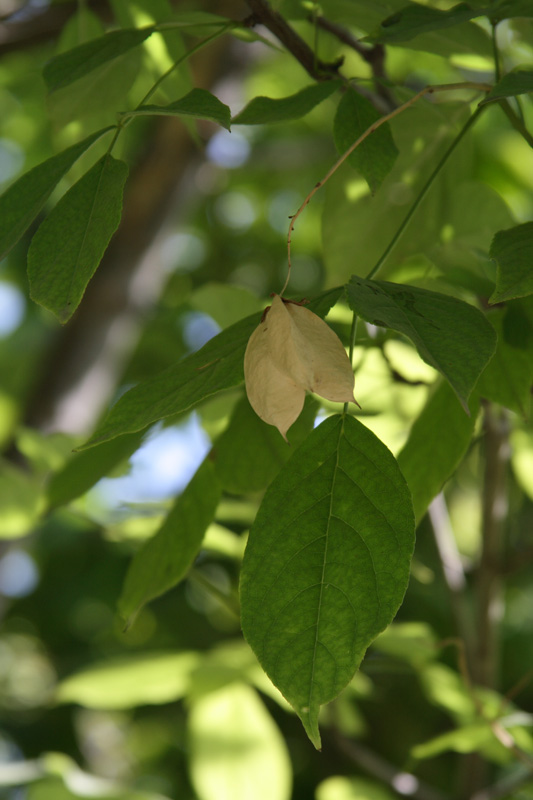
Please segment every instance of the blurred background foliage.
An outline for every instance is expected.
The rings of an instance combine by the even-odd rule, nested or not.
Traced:
[[[336,100],[331,97],[301,120],[269,126],[235,125],[231,133],[208,124],[144,118],[128,128],[118,147],[131,170],[123,223],[73,322],[62,330],[52,315],[27,299],[26,236],[0,265],[0,613],[0,796],[13,800],[65,800],[77,797],[214,800],[382,800],[407,795],[426,800],[462,797],[480,757],[486,764],[483,780],[493,788],[475,798],[533,798],[532,673],[533,436],[529,415],[531,352],[524,349],[523,368],[510,381],[499,379],[506,420],[512,425],[504,551],[501,556],[502,597],[498,686],[472,697],[458,643],[466,628],[480,549],[484,447],[479,427],[439,506],[420,523],[410,586],[396,623],[372,645],[360,672],[340,698],[324,711],[324,751],[316,754],[288,706],[262,672],[240,635],[235,595],[245,538],[270,474],[259,474],[257,491],[236,491],[224,495],[193,570],[184,582],[145,608],[126,632],[115,611],[130,558],[155,530],[243,399],[240,388],[218,395],[191,413],[130,438],[109,473],[87,466],[87,491],[70,502],[64,478],[55,490],[52,476],[69,473],[72,448],[84,441],[108,405],[125,391],[200,347],[212,334],[262,307],[285,280],[287,220],[337,157],[331,132]],[[198,40],[198,32],[158,34],[105,69],[47,98],[40,71],[48,58],[116,26],[132,27],[170,18],[174,10],[207,10],[239,19],[249,14],[246,4],[126,0],[63,2],[0,0],[0,185],[4,189],[25,170],[115,119],[117,109],[133,107],[175,58]],[[470,298],[489,295],[496,269],[487,256],[493,232],[533,218],[533,161],[530,148],[497,107],[492,107],[457,148],[379,276]],[[307,297],[368,272],[392,236],[443,149],[457,133],[471,109],[463,94],[421,103],[391,122],[399,159],[375,197],[355,169],[345,164],[299,218],[293,238],[292,297]],[[267,41],[225,36],[165,80],[155,100],[170,102],[198,84],[209,88],[236,113],[253,97],[290,95],[312,82],[300,65],[263,28],[256,29]],[[401,336],[369,331],[355,349],[356,391],[365,422],[397,455],[438,378]],[[387,45],[381,100],[402,99],[429,83],[494,80],[491,29],[485,18]],[[272,4],[326,62],[344,56],[343,72],[375,92],[371,63],[311,21],[320,13],[359,39],[405,3],[364,0],[278,0]],[[506,70],[533,62],[533,19],[517,18],[497,26],[499,57]],[[449,528],[448,544],[466,576],[464,586],[451,593],[433,531],[440,525]],[[50,207],[91,164],[84,155],[51,197]],[[328,319],[347,340],[352,315],[341,302]],[[514,735],[520,758],[495,735],[490,719]],[[531,319],[531,300],[512,301],[524,319]],[[525,123],[533,123],[530,100],[520,101]],[[426,4],[446,11],[454,4],[441,0]],[[505,308],[490,312],[505,326]],[[287,457],[278,447],[273,468]],[[89,158],[106,150],[98,143]]]

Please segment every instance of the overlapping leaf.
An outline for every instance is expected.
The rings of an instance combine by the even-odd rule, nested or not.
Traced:
[[[498,303],[514,298],[521,297],[533,294],[533,222],[528,222],[509,229],[497,232],[491,244],[490,255],[496,262],[498,267],[498,273],[496,287],[490,299],[490,303]]]
[[[341,82],[337,80],[330,80],[309,86],[290,96],[276,99],[262,96],[255,97],[247,106],[232,119],[232,124],[271,124],[300,118],[304,116],[320,103],[333,94],[340,86]]]
[[[95,142],[113,128],[107,127],[97,131],[78,143],[39,164],[12,184],[0,198],[0,259],[6,255],[29,227],[40,211],[58,183],[83,153]]]
[[[234,324],[209,341],[203,348],[154,377],[136,386],[121,397],[102,424],[84,447],[91,446],[123,434],[142,430],[154,422],[186,410],[215,393],[243,382],[243,357],[248,339],[260,320],[260,314],[254,314]],[[311,302],[308,307],[320,316],[325,316],[341,295],[343,288],[335,288],[324,293]]]
[[[242,631],[268,675],[297,711],[312,742],[319,748],[318,713],[321,705],[333,699],[350,681],[371,641],[391,622],[401,602],[408,582],[410,560],[414,544],[414,520],[409,490],[392,454],[368,429],[352,417],[334,416],[321,423],[298,449],[268,489],[249,536],[241,576]]]
[[[533,92],[533,70],[517,68],[503,76],[481,102],[480,106],[503,98],[510,97]]]
[[[394,165],[398,152],[387,123],[378,128],[349,155],[348,162],[364,177],[373,193],[377,190]],[[334,123],[334,136],[336,147],[342,155],[380,116],[373,105],[366,99],[351,89],[348,89],[339,103]]]
[[[184,116],[213,121],[230,130],[231,112],[228,106],[224,104],[216,97],[207,90],[195,88],[186,95],[178,100],[165,106],[151,105],[142,105],[133,111],[123,113],[124,117],[163,115]]]
[[[410,286],[381,281],[370,281],[354,276],[348,285],[348,299],[351,307],[364,319],[373,324],[393,329],[409,337],[415,345],[420,355],[425,361],[443,374],[453,388],[466,410],[468,398],[476,382],[495,350],[496,336],[494,330],[483,314],[476,308],[454,297]]]
[[[463,23],[483,14],[483,10],[461,2],[447,11],[433,8],[417,3],[411,3],[381,22],[380,26],[368,39],[378,42],[385,42],[408,41],[421,34],[431,32]]]
[[[122,194],[128,171],[127,165],[107,154],[94,165],[63,197],[40,227],[33,239],[28,254],[28,273],[32,298],[55,314],[61,322],[66,322],[72,315],[80,302],[89,281],[98,266],[112,235],[120,222],[122,207]]]

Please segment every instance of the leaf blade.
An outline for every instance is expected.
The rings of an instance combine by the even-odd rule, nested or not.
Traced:
[[[248,125],[277,123],[301,118],[334,93],[341,85],[340,81],[332,80],[309,86],[290,96],[276,99],[262,96],[256,97],[247,104],[237,115],[232,118],[232,124],[244,124]]]
[[[389,624],[401,603],[408,581],[410,560],[414,544],[414,520],[409,490],[392,454],[366,427],[351,417],[333,416],[317,427],[291,458],[268,489],[249,536],[241,576],[242,631],[268,675],[295,708],[312,742],[319,748],[318,713],[320,705],[333,699],[352,677],[372,640]]]
[[[134,111],[124,113],[123,116],[128,117],[160,115],[185,116],[208,120],[217,123],[230,131],[231,115],[230,108],[207,90],[195,88],[186,95],[178,100],[164,106],[152,105],[142,105]]]
[[[528,222],[509,229],[496,232],[492,241],[489,254],[491,258],[495,260],[497,265],[497,280],[495,290],[489,299],[489,303],[500,303],[514,298],[526,296],[533,293],[533,271],[531,267],[533,260],[533,222]]]
[[[368,281],[353,275],[347,288],[350,307],[371,324],[393,329],[409,337],[415,345],[422,359],[439,371],[448,381],[456,393],[464,408],[468,412],[467,401],[480,375],[492,356],[496,346],[496,334],[484,315],[475,307],[453,297],[415,287],[382,281]]]
[[[92,144],[114,127],[110,126],[97,131],[76,144],[41,163],[20,177],[16,182],[12,184],[0,198],[0,259],[6,255],[18,241],[34,220],[61,179],[84,152],[88,150]]]
[[[533,70],[516,68],[502,77],[493,87],[483,100],[478,104],[481,106],[505,98],[533,92]]]
[[[100,159],[61,199],[40,227],[33,239],[28,254],[28,270],[31,297],[56,315],[61,322],[66,322],[72,315],[79,304],[89,281],[95,271],[120,220],[122,207],[122,194],[128,171],[127,165],[107,154]]]

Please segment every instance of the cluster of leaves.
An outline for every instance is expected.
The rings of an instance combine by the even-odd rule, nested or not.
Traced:
[[[293,447],[287,448],[276,430],[257,418],[244,397],[235,404],[228,425],[153,534],[136,552],[123,585],[117,609],[128,627],[146,604],[190,576],[199,553],[207,548],[223,497],[264,493],[250,531],[240,573],[240,613],[244,634],[266,673],[297,712],[311,741],[319,748],[318,712],[351,682],[370,644],[392,623],[408,587],[416,527],[471,445],[481,404],[498,404],[520,415],[527,414],[533,371],[533,221],[515,222],[501,204],[474,182],[461,184],[452,196],[453,207],[428,208],[429,227],[420,230],[421,213],[477,121],[501,105],[514,129],[531,145],[527,116],[515,98],[533,92],[533,68],[519,65],[489,83],[455,82],[449,90],[468,98],[445,105],[444,116],[461,118],[462,126],[436,155],[428,147],[416,166],[416,126],[442,125],[442,105],[421,100],[397,119],[397,128],[382,123],[366,81],[349,81],[336,72],[281,98],[256,96],[237,114],[206,89],[190,88],[169,102],[148,103],[167,78],[199,50],[225,33],[258,39],[244,23],[197,11],[171,13],[165,21],[113,30],[55,55],[44,66],[43,75],[51,102],[94,81],[111,80],[152,37],[179,31],[193,40],[130,110],[117,101],[118,123],[99,128],[24,174],[0,197],[0,255],[5,258],[39,218],[56,188],[79,160],[107,145],[107,149],[61,196],[34,233],[27,255],[31,297],[65,324],[72,318],[119,224],[129,165],[112,154],[126,129],[138,119],[163,115],[210,122],[228,130],[237,126],[273,126],[300,120],[328,101],[337,103],[330,135],[339,153],[366,183],[355,203],[346,196],[347,173],[340,165],[325,189],[324,253],[329,287],[306,306],[322,319],[333,309],[351,309],[354,335],[360,318],[376,336],[355,339],[355,354],[369,352],[391,340],[405,341],[438,376],[396,458],[370,428],[346,410],[338,414],[326,403],[327,418],[315,427],[316,401],[308,402],[287,436]],[[43,519],[76,500],[133,453],[150,425],[171,420],[244,383],[244,350],[261,317],[259,311],[231,323],[199,349],[125,391],[86,443],[47,479],[40,515]],[[191,735],[196,744],[191,776],[198,795],[207,799],[218,796],[205,775],[210,719],[241,715],[245,732],[262,720],[253,737],[254,770],[270,769],[260,758],[266,741],[279,750],[268,716],[254,710],[257,700],[247,683],[265,687],[242,651],[212,653],[211,670],[230,674],[228,696],[202,695],[203,674],[195,651],[105,668],[62,683],[59,700],[106,708],[105,691],[87,699],[86,686],[106,685],[113,673],[136,686],[130,705],[192,698]],[[486,29],[505,20],[533,19],[529,2],[498,0],[486,6],[461,3],[450,9],[390,2],[385,19],[371,2],[324,4],[324,17],[365,35],[370,47],[409,47],[439,53],[472,51],[486,58],[492,48]],[[429,698],[454,715],[458,730],[420,746],[413,756],[421,760],[450,749],[464,752],[480,749],[487,758],[504,763],[508,754],[494,732],[495,725],[512,730],[519,748],[533,749],[522,719],[501,713],[506,704],[495,693],[479,696],[477,705],[462,685],[454,687],[461,700],[455,708],[431,696],[435,686],[458,677],[435,662],[437,646],[426,631],[414,639],[425,644],[420,659],[401,625],[398,645],[391,627],[375,645],[415,665]],[[479,219],[470,230],[465,210],[482,203],[495,210],[496,226],[479,236]],[[399,106],[413,103],[416,92],[380,82],[392,119]],[[412,184],[411,204],[405,216],[390,187]],[[305,4],[286,2],[279,6],[286,19],[306,19]],[[213,548],[242,556],[241,540],[229,535]],[[290,783],[282,776],[274,797],[287,798]],[[352,253],[359,248],[371,265],[353,265]],[[437,281],[426,281],[428,260],[438,267]],[[451,245],[440,235],[448,224],[456,238]],[[463,120],[474,90],[476,109]],[[234,746],[230,740],[221,743],[227,760]],[[158,689],[143,696],[137,683]],[[322,13],[313,5],[315,31]],[[324,784],[321,797],[337,797]],[[42,762],[40,776],[54,770]],[[413,228],[416,235],[400,240],[400,236]],[[389,280],[374,279],[380,269]]]

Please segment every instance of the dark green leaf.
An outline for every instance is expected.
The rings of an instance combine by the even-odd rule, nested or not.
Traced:
[[[128,624],[132,623],[134,617],[143,605],[167,591],[181,581],[189,570],[200,548],[207,527],[213,519],[221,494],[221,488],[216,478],[213,466],[208,456],[199,468],[182,494],[178,497],[161,527],[152,538],[147,541],[136,554],[129,567],[118,604],[118,612]]]
[[[54,508],[66,504],[80,496],[90,489],[99,480],[106,475],[118,464],[131,456],[140,445],[143,433],[135,433],[105,443],[99,447],[82,453],[74,454],[61,470],[52,477],[48,485],[46,494],[49,507]]]
[[[89,281],[96,269],[110,240],[120,221],[122,205],[122,193],[128,170],[127,165],[107,154],[102,158],[65,194],[42,224],[33,239],[28,254],[28,273],[32,298],[55,314],[61,322],[66,322],[72,315],[79,304]]]
[[[349,163],[364,177],[373,193],[377,190],[394,165],[398,152],[393,140],[389,125],[385,124],[378,128],[354,150],[348,158]],[[353,90],[348,89],[339,103],[334,122],[334,136],[336,147],[340,154],[344,153],[380,116],[372,104]]]
[[[243,364],[244,354],[249,337],[260,322],[260,314],[254,314],[234,324],[209,341],[203,348],[154,377],[138,385],[122,396],[110,412],[107,418],[84,447],[89,447],[120,435],[142,430],[154,422],[187,410],[216,392],[235,386],[243,381]],[[325,316],[341,295],[343,288],[336,288],[323,293],[307,306],[319,316]]]
[[[49,91],[53,91],[65,86],[81,78],[103,64],[120,56],[145,41],[155,30],[154,25],[141,29],[134,29],[113,31],[101,37],[90,41],[64,53],[59,54],[46,63],[42,73]]]
[[[256,97],[238,114],[232,120],[232,124],[268,124],[297,119],[306,115],[316,106],[336,91],[342,84],[337,80],[331,80],[309,86],[291,96],[277,99],[260,96]]]
[[[457,25],[483,15],[483,10],[474,8],[466,3],[460,3],[447,11],[436,9],[416,3],[411,3],[404,8],[382,21],[380,27],[367,39],[377,42],[385,42],[408,41],[421,34]]]
[[[450,296],[410,286],[381,281],[368,281],[354,275],[348,285],[348,298],[351,308],[370,323],[395,330],[410,338],[425,361],[443,374],[454,390],[468,414],[467,400],[475,384],[494,351],[496,344],[496,336],[494,330],[480,311],[467,303]]]
[[[490,298],[490,303],[498,303],[514,298],[521,297],[533,294],[533,221],[506,230],[497,232],[492,241],[490,251],[490,257],[496,261],[498,268],[498,273],[495,291]]]
[[[494,4],[490,11],[490,19],[499,20],[508,18],[521,17],[529,18],[533,17],[533,6],[530,0],[499,0],[499,2],[494,3]]]
[[[520,315],[521,336],[518,342],[513,334],[511,322],[515,312],[513,305],[504,310],[499,309],[491,312],[489,317],[498,334],[498,343],[494,355],[479,380],[476,391],[479,395],[508,408],[526,418],[529,416],[533,375],[533,354],[531,324]]]
[[[209,92],[203,89],[193,89],[188,94],[176,101],[165,106],[151,105],[144,105],[131,112],[126,112],[122,115],[128,117],[143,115],[167,115],[186,116],[213,121],[230,130],[231,112],[228,106],[224,104]]]
[[[391,622],[401,602],[408,583],[410,562],[414,544],[414,520],[409,490],[392,454],[365,426],[351,417],[333,416],[316,428],[291,458],[268,489],[251,530],[244,559],[241,578],[242,625],[244,634],[268,675],[294,707],[315,747],[321,744],[317,721],[320,706],[336,697],[353,676],[372,640]]]
[[[283,440],[276,428],[263,422],[252,409],[245,396],[235,407],[229,426],[216,443],[215,469],[223,488],[229,492],[237,494],[258,491],[265,489],[294,451],[294,447],[299,445],[312,429],[318,406],[313,398],[307,397],[302,414],[289,430],[287,435],[290,446]]]
[[[516,69],[504,76],[492,89],[480,103],[479,105],[484,105],[488,103],[496,101],[502,98],[510,97],[533,92],[533,70],[520,69]]]
[[[398,456],[398,463],[411,491],[416,520],[420,521],[431,501],[440,491],[445,483],[451,476],[463,458],[468,448],[474,430],[479,403],[471,404],[471,416],[466,415],[463,408],[447,382],[440,382],[412,427],[407,441]]]
[[[84,152],[96,141],[113,128],[107,127],[92,134],[82,141],[41,163],[25,174],[12,184],[0,198],[0,259],[4,257],[18,241],[36,217],[60,180]]]

